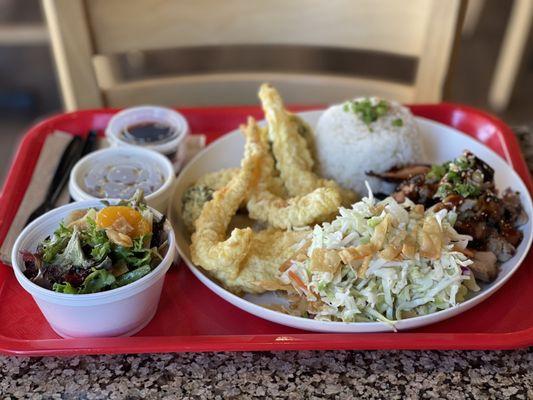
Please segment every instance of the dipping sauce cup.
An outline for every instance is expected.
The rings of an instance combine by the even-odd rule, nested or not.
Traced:
[[[184,144],[186,136],[191,132],[189,126],[183,115],[176,111],[168,108],[157,106],[139,106],[125,109],[113,116],[106,129],[106,137],[112,146],[138,146],[156,151],[168,157],[178,170],[183,160],[185,149]]]

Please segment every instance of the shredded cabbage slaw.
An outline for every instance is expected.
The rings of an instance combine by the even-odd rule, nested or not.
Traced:
[[[474,277],[468,267],[472,262],[461,251],[472,237],[459,234],[452,228],[456,218],[455,212],[443,209],[436,212],[432,209],[424,210],[409,200],[399,204],[391,197],[377,202],[369,188],[369,195],[353,205],[351,209],[341,208],[338,217],[330,223],[314,226],[311,240],[301,246],[301,255],[292,260],[281,276],[282,283],[291,284],[305,302],[304,313],[318,320],[352,322],[380,321],[390,323],[396,320],[425,315],[449,308],[465,300],[470,292],[479,291]],[[317,255],[325,255],[327,262],[320,265],[314,261]]]

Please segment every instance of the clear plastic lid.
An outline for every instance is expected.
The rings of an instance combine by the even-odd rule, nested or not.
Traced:
[[[151,149],[168,156],[175,154],[189,132],[189,126],[183,115],[176,111],[168,108],[156,106],[139,106],[125,109],[114,116],[110,121],[106,129],[106,135],[111,144],[116,145],[132,145],[139,146]]]

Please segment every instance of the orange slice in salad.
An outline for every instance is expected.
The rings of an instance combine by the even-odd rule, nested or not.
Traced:
[[[132,238],[135,238],[151,232],[151,225],[147,220],[143,218],[140,212],[128,206],[108,206],[99,211],[96,216],[96,225],[105,229],[113,229],[128,235]]]

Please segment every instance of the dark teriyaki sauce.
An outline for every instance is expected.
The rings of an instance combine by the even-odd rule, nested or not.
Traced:
[[[168,141],[175,135],[175,130],[168,125],[159,122],[147,121],[148,122],[143,122],[126,127],[122,132],[122,136],[126,141],[137,144],[150,144]]]

